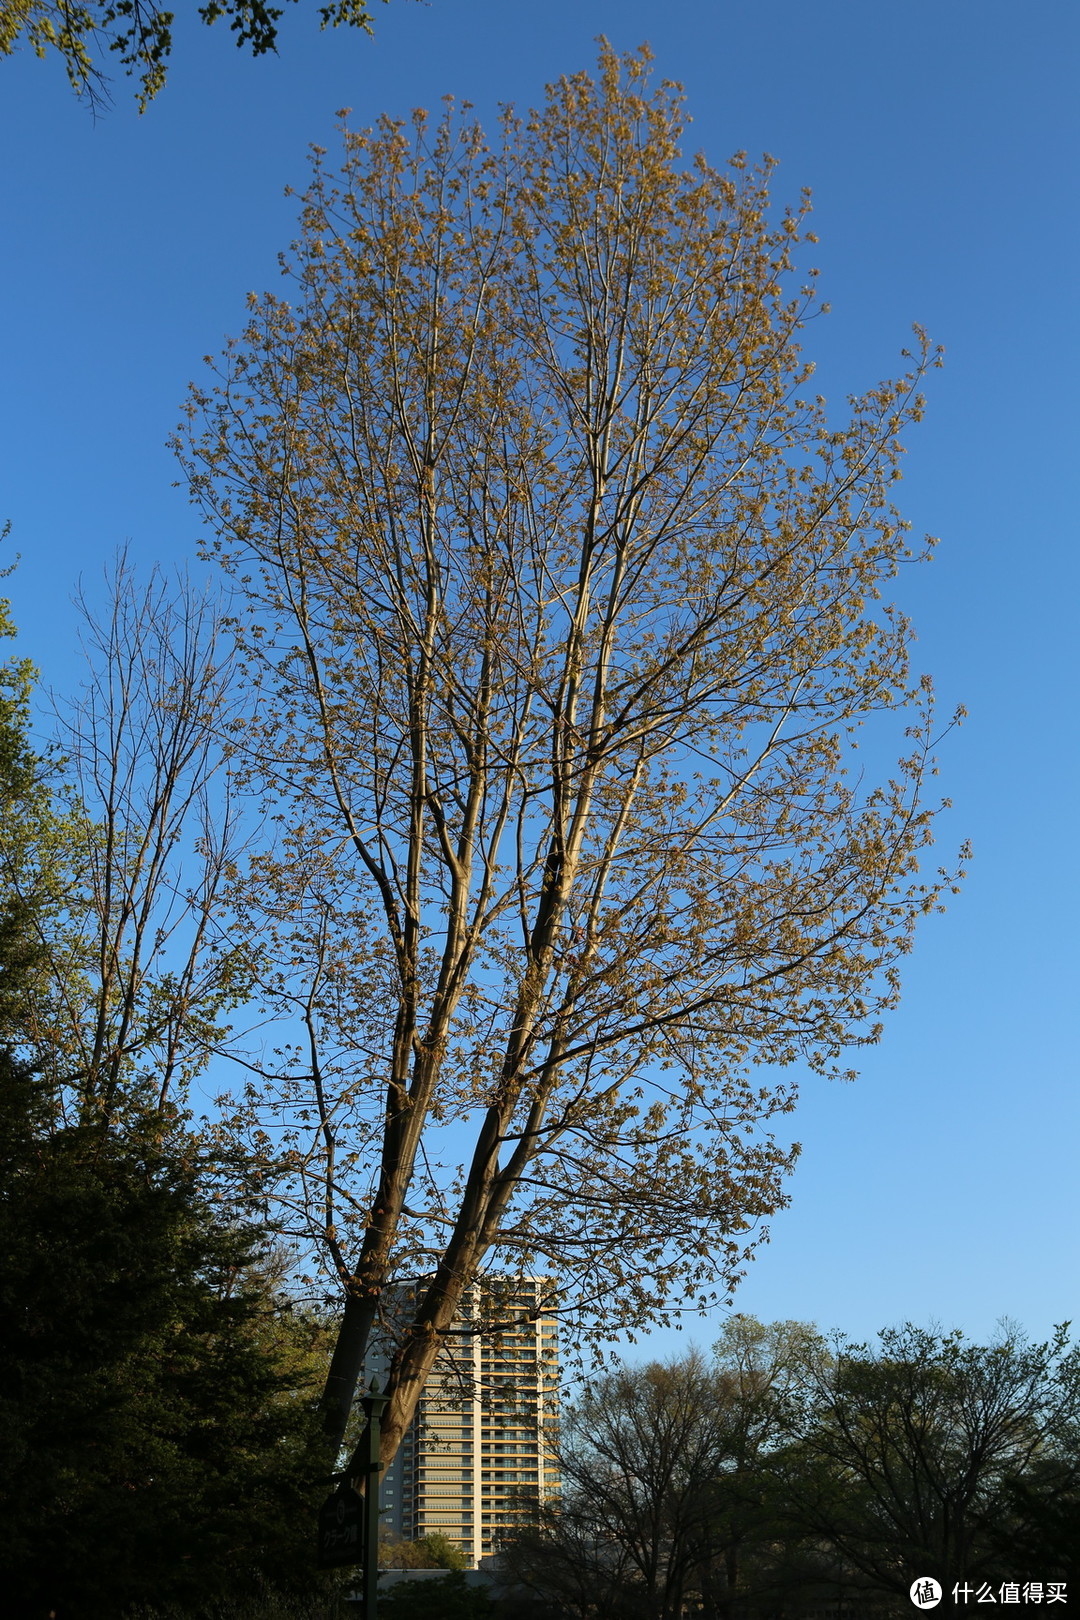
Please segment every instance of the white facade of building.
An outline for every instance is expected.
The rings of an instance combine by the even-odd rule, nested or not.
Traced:
[[[499,1538],[531,1501],[542,1500],[559,1490],[559,1474],[555,1453],[558,1412],[559,1358],[556,1318],[540,1308],[551,1293],[550,1279],[526,1279],[499,1290],[498,1317],[505,1325],[497,1336],[469,1332],[477,1316],[479,1293],[474,1289],[445,1351],[441,1353],[398,1455],[382,1477],[381,1501],[384,1524],[409,1541],[438,1531],[460,1546],[473,1566],[498,1547]],[[366,1376],[384,1379],[387,1354],[373,1356]],[[497,1283],[483,1285],[487,1298]]]

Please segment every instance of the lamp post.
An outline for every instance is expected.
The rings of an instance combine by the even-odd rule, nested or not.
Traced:
[[[381,1421],[388,1397],[379,1391],[377,1380],[373,1378],[369,1389],[361,1400],[367,1421],[366,1487],[364,1505],[362,1548],[363,1554],[363,1620],[377,1620],[379,1520],[379,1489],[382,1466],[380,1457],[381,1439]]]

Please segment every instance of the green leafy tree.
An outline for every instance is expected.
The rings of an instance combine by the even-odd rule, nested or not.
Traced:
[[[1070,1347],[1064,1327],[1047,1343],[1032,1344],[1010,1326],[990,1345],[971,1344],[962,1335],[908,1326],[881,1333],[879,1349],[843,1342],[817,1364],[802,1437],[786,1477],[790,1513],[808,1542],[827,1546],[852,1580],[865,1590],[905,1597],[914,1577],[930,1573],[949,1591],[956,1581],[1024,1576],[1047,1578],[1050,1568],[1018,1568],[1041,1504],[1074,1502],[1080,1458],[1074,1445],[1080,1411],[1080,1351]]]
[[[414,1541],[389,1536],[380,1541],[379,1556],[380,1567],[404,1569],[411,1568],[441,1568],[453,1571],[467,1569],[467,1560],[460,1548],[445,1535],[434,1531]]]
[[[909,1585],[918,1574],[934,1575],[949,1592],[954,1582],[1071,1579],[1075,1570],[1080,1489],[1080,1358],[1062,1328],[1048,1344],[1031,1344],[1013,1327],[987,1346],[912,1325],[882,1333],[879,1347],[827,1342],[806,1325],[732,1317],[709,1365],[693,1354],[663,1366],[624,1368],[604,1379],[569,1414],[561,1458],[565,1483],[561,1500],[544,1508],[537,1528],[517,1535],[502,1555],[540,1613],[557,1612],[582,1620],[635,1620],[679,1614],[688,1599],[707,1620],[725,1620],[855,1602],[883,1613],[910,1614]]]
[[[164,85],[172,54],[175,13],[148,0],[25,0],[2,0],[0,7],[0,54],[11,54],[23,43],[39,57],[59,54],[75,93],[88,95],[94,104],[101,100],[108,86],[102,63],[110,53],[137,82],[137,100],[141,112]],[[259,0],[211,0],[197,8],[197,16],[207,26],[225,17],[240,49],[247,46],[255,57],[276,50],[282,8]],[[318,9],[320,28],[347,26],[371,32],[372,11],[366,0],[334,0]]]
[[[768,174],[737,157],[728,173],[680,155],[683,116],[677,86],[650,86],[647,53],[622,59],[605,47],[598,76],[561,79],[526,121],[507,116],[498,142],[455,115],[347,134],[340,176],[318,160],[292,262],[292,300],[255,298],[249,327],[193,401],[186,453],[194,492],[215,530],[214,553],[237,580],[236,619],[250,708],[234,732],[238,770],[273,803],[279,835],[235,886],[236,932],[267,943],[259,988],[282,1039],[242,1054],[250,1086],[233,1114],[237,1132],[284,1128],[280,1206],[319,1247],[345,1307],[327,1399],[328,1433],[340,1436],[379,1302],[395,1279],[428,1278],[392,1357],[382,1444],[393,1456],[466,1294],[480,1274],[555,1275],[567,1320],[604,1336],[728,1294],[783,1191],[793,1154],[770,1136],[770,1121],[795,1100],[784,1066],[847,1073],[845,1047],[876,1038],[917,920],[937,906],[952,877],[917,871],[932,828],[932,692],[909,669],[910,627],[883,599],[911,548],[891,498],[905,428],[920,416],[925,345],[899,378],[871,388],[839,425],[811,395],[798,337],[814,297],[799,269],[806,212],[770,213]],[[907,736],[896,772],[872,786],[851,751],[864,724],[893,715]]]
[[[35,752],[28,739],[36,670],[29,660],[14,657],[0,664],[0,1041],[19,1047],[33,1046],[30,1007],[48,994],[54,964],[46,940],[53,935],[70,897],[74,819],[56,799],[56,767]],[[0,639],[15,637],[9,602],[0,599]]]
[[[1029,1470],[1027,1475],[1010,1482],[1009,1509],[1004,1521],[990,1533],[998,1551],[1013,1569],[1022,1568],[1071,1583],[1080,1580],[1080,1434],[1075,1429]]]
[[[805,1416],[808,1375],[817,1368],[826,1347],[813,1326],[789,1320],[767,1324],[739,1313],[728,1318],[713,1351],[718,1386],[727,1416],[724,1460],[705,1492],[707,1499],[707,1531],[700,1573],[702,1613],[730,1620],[731,1615],[769,1608],[783,1589],[782,1566],[777,1557],[785,1521],[786,1493],[782,1461]]]

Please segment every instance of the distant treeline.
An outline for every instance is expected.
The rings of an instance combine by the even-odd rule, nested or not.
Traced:
[[[928,1576],[943,1587],[945,1611],[989,1602],[1046,1605],[1066,1601],[1080,1562],[1080,1357],[1061,1328],[1051,1342],[1035,1345],[1009,1323],[989,1345],[971,1344],[960,1334],[909,1325],[882,1332],[875,1347],[824,1338],[808,1325],[734,1316],[709,1359],[695,1351],[670,1362],[618,1369],[594,1382],[566,1413],[562,1438],[563,1494],[506,1551],[517,1578],[534,1596],[534,1614],[576,1620],[673,1620],[689,1614],[730,1620],[821,1611],[911,1615],[911,1583]]]

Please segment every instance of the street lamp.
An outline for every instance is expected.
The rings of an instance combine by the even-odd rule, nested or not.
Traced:
[[[380,1457],[381,1441],[381,1420],[389,1397],[379,1391],[377,1380],[373,1378],[369,1389],[361,1399],[367,1422],[367,1454],[363,1470],[366,1475],[362,1542],[363,1560],[363,1620],[377,1620],[379,1523],[379,1488],[382,1465]]]

